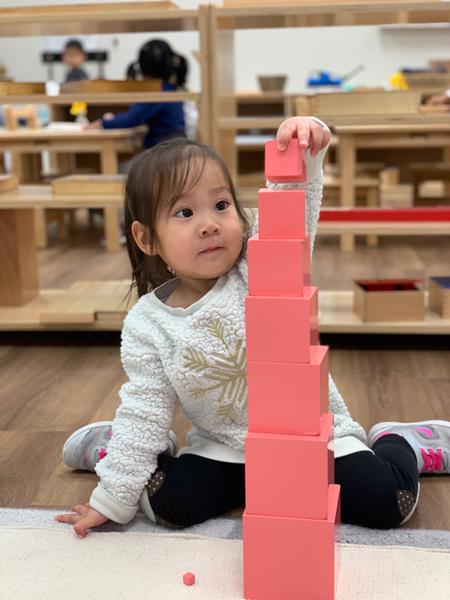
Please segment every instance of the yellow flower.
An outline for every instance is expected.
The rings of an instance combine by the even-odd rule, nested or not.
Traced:
[[[404,76],[401,72],[396,72],[390,76],[389,81],[389,82],[393,89],[398,90],[407,90],[410,88],[409,87],[406,80]]]
[[[70,114],[74,116],[79,116],[77,115],[84,114],[84,116],[87,112],[87,104],[84,102],[73,102],[70,109]]]

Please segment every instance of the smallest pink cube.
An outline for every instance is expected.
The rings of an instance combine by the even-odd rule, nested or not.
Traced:
[[[289,143],[285,151],[278,150],[277,141],[272,140],[265,143],[265,175],[268,180],[274,182],[305,182],[307,176],[303,158],[304,149],[299,146],[298,138],[294,138]]]
[[[191,586],[195,584],[195,574],[191,572],[188,572],[183,575],[183,583],[188,586]]]

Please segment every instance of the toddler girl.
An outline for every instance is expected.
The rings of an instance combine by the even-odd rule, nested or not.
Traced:
[[[88,504],[74,506],[73,513],[56,517],[58,521],[72,523],[79,537],[110,519],[122,524],[131,520],[140,507],[150,520],[171,527],[186,527],[222,514],[245,504],[244,443],[247,430],[245,350],[245,299],[247,292],[246,240],[257,231],[257,220],[240,209],[232,181],[222,160],[209,148],[184,139],[174,139],[143,152],[134,160],[127,182],[125,216],[127,244],[135,284],[140,298],[124,320],[120,357],[129,380],[120,389],[121,402],[113,422],[94,423],[74,432],[64,444],[63,461],[72,468],[96,471],[101,479]],[[367,437],[361,426],[353,420],[331,377],[329,381],[329,405],[334,417],[335,482],[341,485],[341,521],[378,528],[396,527],[407,520],[414,511],[419,495],[419,475],[423,472],[448,472],[450,424],[442,420],[413,424],[385,423],[374,426]],[[322,195],[322,162],[331,135],[325,125],[316,119],[295,117],[282,123],[276,136],[282,150],[294,135],[305,148],[307,182],[295,185],[305,190],[307,228],[313,246]],[[177,398],[194,427],[188,435],[188,445],[176,453],[175,439],[170,430]]]

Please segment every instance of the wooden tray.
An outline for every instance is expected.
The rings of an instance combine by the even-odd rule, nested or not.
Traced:
[[[92,196],[101,195],[120,195],[124,193],[124,189],[126,177],[125,175],[70,175],[68,176],[56,179],[52,183],[52,191],[54,195],[88,195]]]
[[[96,80],[86,80],[63,83],[60,87],[60,94],[73,93],[99,93],[154,92],[161,92],[161,80],[157,79],[149,79],[141,81],[127,80],[105,80],[100,79]]]
[[[320,117],[330,115],[334,116],[347,115],[351,116],[360,115],[368,115],[417,114],[422,96],[419,92],[407,91],[356,91],[350,92],[324,93],[299,97],[296,102],[297,114],[312,114]]]
[[[17,95],[22,95],[45,94],[46,92],[45,82],[20,82],[0,81],[0,96]]]
[[[19,183],[18,179],[15,175],[11,174],[13,175],[0,175],[0,194],[3,193],[10,191],[19,187]]]

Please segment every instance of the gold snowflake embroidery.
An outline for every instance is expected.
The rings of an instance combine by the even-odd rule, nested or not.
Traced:
[[[203,378],[212,384],[204,387],[197,387],[192,390],[193,397],[197,399],[203,398],[207,393],[215,390],[219,392],[217,415],[227,419],[232,422],[236,422],[238,415],[237,408],[244,409],[246,404],[246,368],[245,351],[242,340],[238,340],[234,350],[230,348],[224,338],[223,324],[218,320],[213,320],[207,328],[211,334],[222,342],[225,347],[225,353],[212,353],[206,356],[202,351],[188,347],[185,356],[185,367],[199,373],[204,371]]]

